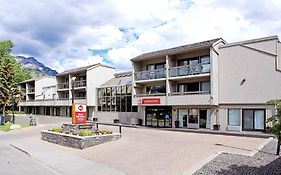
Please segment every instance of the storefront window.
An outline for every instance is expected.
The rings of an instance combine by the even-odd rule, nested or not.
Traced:
[[[240,126],[240,109],[229,109],[228,112],[228,125],[233,126]]]

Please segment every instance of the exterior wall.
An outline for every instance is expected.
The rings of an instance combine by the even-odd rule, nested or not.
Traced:
[[[279,42],[277,42],[277,52],[278,54],[276,59],[277,65],[276,66],[279,71],[281,71],[281,43]]]
[[[46,98],[47,97],[49,96],[52,97],[52,94],[46,94],[46,90],[45,92],[43,88],[45,87],[52,86],[56,86],[57,83],[56,78],[46,77],[39,79],[35,81],[35,100],[43,100],[44,98],[44,94]]]
[[[142,118],[138,112],[108,112],[96,111],[95,113],[95,117],[98,118],[98,122],[109,123],[113,123],[114,119],[119,119],[119,122],[123,124],[131,124],[135,122],[133,120],[136,118],[136,119],[141,118],[142,120]]]
[[[265,111],[266,119],[267,119],[275,114],[275,107],[271,105],[258,105],[250,104],[248,105],[238,104],[236,105],[220,105],[218,109],[218,123],[220,126],[220,130],[223,131],[242,131],[242,109],[265,109]],[[228,124],[228,109],[240,109],[240,126],[235,128],[233,127],[229,127]]]
[[[112,68],[105,67],[101,66],[97,67],[96,67],[87,71],[87,78],[86,76],[87,82],[87,89],[86,87],[87,95],[87,105],[90,106],[96,106],[97,91],[96,90],[100,85],[113,78],[114,76],[114,71],[116,71]]]
[[[219,63],[219,103],[222,104],[263,104],[272,99],[276,99],[281,98],[281,73],[275,69],[276,63],[276,58],[275,56],[244,47],[238,45],[236,46],[228,47],[224,47],[220,49]],[[264,46],[267,47],[267,44]],[[259,48],[261,44],[260,42]]]

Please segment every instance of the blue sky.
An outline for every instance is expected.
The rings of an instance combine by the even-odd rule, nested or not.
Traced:
[[[13,51],[14,55],[34,56],[42,63],[60,72],[72,68],[101,62],[116,67],[118,71],[127,71],[131,69],[130,59],[142,53],[165,48],[221,37],[228,42],[232,42],[261,37],[281,34],[281,0],[226,0],[121,0],[47,0],[43,1],[35,0],[0,0],[0,40],[12,40],[15,44]]]

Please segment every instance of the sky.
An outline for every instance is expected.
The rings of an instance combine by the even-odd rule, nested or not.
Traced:
[[[131,71],[130,59],[143,53],[202,41],[217,38],[222,38],[229,43],[244,40],[275,35],[281,36],[281,0],[179,0],[40,0],[0,0],[0,40],[12,40],[15,45],[12,51],[14,55],[32,56],[45,65],[60,72],[66,70],[91,64],[102,63],[116,67],[116,72]]]

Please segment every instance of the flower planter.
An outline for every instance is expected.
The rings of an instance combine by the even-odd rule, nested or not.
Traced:
[[[117,140],[121,138],[121,134],[119,133],[106,134],[102,135],[87,136],[81,137],[83,136],[79,136],[68,134],[55,132],[46,130],[42,130],[41,133],[41,139],[46,141],[64,146],[71,147],[71,148],[82,149],[86,148],[100,144],[111,141],[113,141]]]

